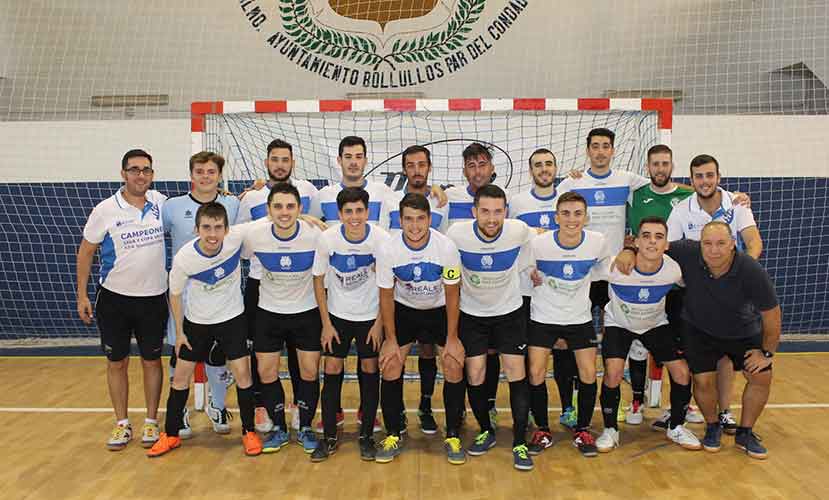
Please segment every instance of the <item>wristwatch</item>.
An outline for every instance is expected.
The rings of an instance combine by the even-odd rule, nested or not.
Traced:
[[[760,349],[762,353],[765,358],[769,359],[773,358],[774,354],[774,352],[768,351],[764,349]]]

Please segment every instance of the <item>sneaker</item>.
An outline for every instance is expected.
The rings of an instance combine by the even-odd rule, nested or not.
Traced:
[[[151,458],[158,457],[167,453],[181,446],[181,439],[178,437],[169,436],[165,433],[161,433],[155,442],[147,452],[146,455]]]
[[[373,429],[373,432],[380,432],[382,429],[379,419],[379,417],[375,417]],[[362,426],[362,411],[358,409],[357,416],[357,420],[358,426]],[[403,415],[404,419],[403,424],[403,429],[400,433],[405,433],[405,427],[406,423],[405,418],[405,409]],[[337,425],[340,426],[342,425],[340,418],[340,412],[337,415]]]
[[[523,444],[513,448],[514,468],[520,470],[525,471],[529,471],[533,469],[533,462],[528,452],[528,447]]]
[[[720,451],[721,445],[722,428],[719,422],[714,424],[707,424],[705,435],[702,441],[702,446],[705,451],[712,452],[716,452]]]
[[[399,436],[389,435],[380,443],[380,449],[377,450],[375,457],[375,461],[378,463],[391,463],[402,451],[400,444],[401,440]]]
[[[607,453],[619,446],[619,431],[614,428],[605,428],[599,438],[595,441],[595,445],[598,451],[602,453]]]
[[[617,410],[617,423],[621,423],[626,421],[627,412],[630,407],[626,404],[624,400],[620,400],[620,404]]]
[[[313,453],[317,446],[318,442],[316,436],[311,427],[305,427],[298,432],[297,439],[297,444],[303,447],[304,451],[309,454]]]
[[[287,432],[278,427],[274,427],[274,431],[270,435],[263,443],[262,452],[265,453],[273,453],[277,452],[289,443],[290,438]]]
[[[689,430],[683,425],[678,425],[673,429],[669,429],[666,433],[667,438],[683,448],[690,450],[699,450],[703,448],[698,438]]]
[[[457,437],[452,437],[444,439],[444,446],[447,456],[447,460],[450,464],[457,465],[463,465],[466,461],[466,455],[462,447],[460,439]]]
[[[480,456],[485,454],[490,449],[496,445],[496,439],[494,433],[489,431],[484,431],[476,437],[472,446],[467,450],[470,455],[475,456]]]
[[[230,388],[236,381],[230,369],[224,371],[224,373],[220,376],[220,380],[225,384],[226,388]]]
[[[132,439],[132,427],[127,423],[126,425],[116,425],[112,432],[108,441],[107,442],[107,448],[112,451],[119,451],[125,448]]]
[[[560,416],[559,421],[561,425],[570,429],[575,429],[578,421],[577,414],[577,410],[571,406],[564,409]]]
[[[497,428],[498,416],[497,408],[493,407],[489,409],[490,424],[491,423],[492,428]]]
[[[769,456],[766,448],[760,444],[761,439],[752,431],[747,432],[740,432],[736,434],[735,441],[737,448],[746,452],[749,457],[757,459],[765,459]]]
[[[736,434],[737,424],[736,420],[729,409],[719,412],[719,419],[723,432],[727,434],[732,435]]]
[[[214,407],[211,401],[206,408],[206,412],[212,423],[214,432],[218,434],[229,434],[231,430],[229,422],[232,418],[232,415],[228,412],[226,408],[219,409]]]
[[[532,437],[528,446],[528,453],[533,456],[538,455],[547,448],[551,447],[554,443],[550,431],[538,430],[534,432]]]
[[[311,462],[321,462],[326,460],[336,452],[338,443],[336,438],[328,438],[319,440],[316,448],[313,452],[310,457]]]
[[[157,422],[144,422],[142,429],[142,446],[145,448],[151,448],[160,438],[160,431],[159,426]]]
[[[593,457],[597,456],[598,452],[593,436],[586,430],[575,432],[573,444],[581,453],[585,457]]]
[[[431,411],[420,411],[419,409],[418,414],[420,422],[420,426],[421,432],[428,435],[434,435],[437,431],[437,424]]]
[[[377,452],[376,444],[372,436],[364,436],[359,438],[359,442],[360,456],[361,460],[366,461],[375,461]]]
[[[654,420],[651,424],[651,429],[655,431],[666,432],[668,431],[670,418],[671,414],[669,410],[666,410],[658,419]]]
[[[705,422],[704,418],[700,411],[695,407],[689,405],[688,409],[686,413],[686,417],[685,419],[686,423],[700,424]]]
[[[249,431],[243,435],[242,439],[245,455],[250,456],[256,456],[262,453],[263,446],[260,438],[255,432]]]
[[[264,407],[255,407],[255,430],[260,433],[268,433],[274,429],[273,423]]]
[[[290,414],[291,418],[290,423],[290,429],[299,432],[300,430],[300,411],[299,407],[295,404],[292,403],[287,406],[286,411]]]
[[[642,424],[643,420],[643,410],[641,404],[641,402],[634,400],[629,408],[626,412],[625,418],[625,422],[630,425],[638,425]]]
[[[183,440],[190,440],[193,436],[193,432],[189,422],[190,412],[189,408],[185,407],[184,409],[182,421],[182,426],[179,430],[179,438]]]
[[[324,425],[321,418],[314,425],[314,429],[317,434],[324,434]],[[344,412],[336,412],[336,426],[341,428],[344,424]]]

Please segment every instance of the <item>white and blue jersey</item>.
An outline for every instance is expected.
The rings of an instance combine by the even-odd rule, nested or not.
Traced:
[[[243,242],[242,258],[249,259],[255,256],[262,265],[262,274],[259,287],[259,307],[270,312],[284,314],[294,314],[304,312],[317,307],[313,289],[312,271],[317,242],[321,232],[316,226],[298,219],[295,233],[290,237],[283,239],[277,236],[273,225],[269,219],[260,219],[246,231]]]
[[[667,221],[668,229],[668,241],[675,241],[680,239],[701,240],[701,232],[706,224],[715,220],[724,222],[730,226],[732,235],[736,241],[738,249],[743,250],[745,245],[740,235],[741,230],[757,225],[751,209],[741,205],[733,204],[733,195],[721,188],[717,188],[721,195],[721,206],[711,215],[699,205],[698,195],[695,193],[675,206],[672,211]]]
[[[368,211],[369,213],[368,222],[379,226],[381,216],[388,196],[393,192],[387,185],[377,182],[365,180],[361,187],[369,193],[369,202]],[[324,220],[330,225],[339,223],[339,215],[336,197],[345,186],[339,183],[323,187],[319,194],[320,203]]]
[[[619,170],[611,170],[605,175],[597,176],[588,169],[581,178],[575,179],[568,177],[561,181],[557,189],[559,194],[570,191],[579,193],[587,200],[589,220],[587,229],[599,232],[605,236],[609,249],[615,255],[623,248],[624,238],[626,230],[626,206],[634,191],[641,187],[650,183],[649,179],[630,172]]]
[[[100,245],[100,277],[99,284],[108,290],[122,295],[139,297],[160,295],[167,290],[166,256],[164,238],[164,229],[161,214],[166,197],[157,191],[147,190],[144,207],[139,209],[129,204],[123,197],[122,188],[112,196],[102,201],[94,208],[87,221],[83,231],[83,238],[90,243]]]
[[[166,233],[170,233],[172,242],[172,255],[175,256],[185,243],[196,237],[195,222],[196,211],[204,204],[194,199],[192,193],[182,195],[168,199],[165,203],[162,212],[162,219]],[[239,210],[240,202],[237,197],[218,194],[213,201],[219,203],[225,207],[228,217],[228,226],[235,224]]]
[[[468,185],[464,187],[453,186],[446,189],[445,192],[448,202],[448,227],[456,223],[462,221],[466,221],[474,219],[472,211],[474,204],[474,194],[470,190]]]
[[[416,310],[427,310],[445,306],[445,297],[444,284],[457,284],[460,279],[460,257],[456,245],[446,236],[430,227],[428,243],[420,249],[411,248],[405,241],[402,232],[398,232],[380,251],[377,258],[377,286],[386,289],[394,288],[395,301]]]
[[[504,315],[514,311],[521,307],[523,303],[519,285],[519,273],[529,265],[529,243],[536,232],[521,221],[513,219],[505,219],[501,233],[492,241],[485,241],[479,234],[476,220],[455,223],[449,228],[447,235],[455,244],[459,250],[461,262],[461,289],[460,308],[464,313],[479,317],[488,317]]]
[[[367,321],[376,319],[379,311],[379,293],[376,283],[376,256],[379,251],[388,241],[388,234],[378,227],[367,224],[365,237],[358,241],[349,241],[345,235],[345,225],[339,224],[323,232],[318,240],[313,268],[313,276],[324,276],[328,291],[327,302],[329,313],[339,318],[351,321]]]
[[[391,192],[387,197],[379,225],[393,234],[397,231],[401,230],[399,204],[403,197],[407,194],[405,190]],[[448,204],[443,207],[438,207],[438,202],[432,197],[430,192],[427,191],[426,196],[430,205],[431,222],[430,227],[445,234],[448,225]]]
[[[559,230],[539,234],[531,243],[531,253],[532,263],[542,276],[543,284],[533,288],[531,304],[531,319],[539,323],[559,325],[571,325],[589,323],[592,318],[591,312],[590,289],[591,282],[601,279],[600,273],[594,269],[601,269],[610,256],[605,237],[596,231],[584,230],[579,244],[573,247],[568,247],[561,244],[558,238]]]
[[[557,193],[555,192],[548,196],[543,197],[538,195],[532,190],[523,192],[511,198],[509,206],[509,217],[521,220],[532,228],[550,230],[558,229],[558,225],[555,220]],[[521,291],[524,296],[532,296],[533,285],[528,273],[522,273],[521,278]]]

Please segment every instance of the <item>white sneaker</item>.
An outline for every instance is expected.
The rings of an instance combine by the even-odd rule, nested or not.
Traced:
[[[182,421],[182,426],[179,431],[179,438],[183,440],[187,440],[193,438],[193,432],[189,422],[189,418],[190,414],[189,410],[186,406],[184,409]]]
[[[666,434],[667,438],[684,448],[690,450],[699,450],[703,448],[698,438],[689,430],[684,427],[684,425],[678,425],[673,429],[669,429]]]
[[[298,432],[300,429],[300,410],[298,405],[293,404],[289,404],[286,411],[290,412],[291,417],[290,428]]]
[[[220,409],[215,407],[211,400],[206,408],[206,412],[212,423],[214,432],[218,434],[229,434],[231,430],[229,422],[232,417],[230,413],[224,408]]]
[[[689,405],[686,415],[686,419],[685,419],[687,423],[692,423],[697,424],[706,422],[704,418],[700,411],[695,407]]]
[[[638,402],[634,401],[628,409],[625,416],[625,422],[630,425],[638,425],[642,424],[643,420],[643,410],[641,406]]]
[[[599,452],[606,453],[611,451],[615,448],[619,446],[619,431],[613,428],[605,428],[602,433],[596,441],[596,446]]]

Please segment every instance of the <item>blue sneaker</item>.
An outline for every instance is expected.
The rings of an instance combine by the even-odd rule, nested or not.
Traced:
[[[561,425],[566,427],[570,429],[575,429],[578,421],[577,416],[577,411],[572,406],[564,409],[564,410],[560,416],[559,421]]]
[[[279,427],[275,427],[274,430],[268,438],[263,444],[262,453],[274,453],[279,451],[283,447],[289,443],[289,434]]]
[[[476,437],[473,445],[468,450],[469,455],[476,456],[484,455],[487,451],[496,445],[496,439],[494,433],[489,431],[484,431]]]
[[[735,441],[737,448],[746,452],[749,457],[757,459],[766,459],[768,455],[767,449],[760,444],[760,439],[756,434],[751,431],[745,432],[741,430],[737,430]]]
[[[514,466],[515,469],[525,471],[529,471],[533,469],[533,463],[532,459],[529,455],[527,446],[522,444],[513,448]]]
[[[314,432],[310,427],[305,427],[300,430],[297,436],[297,443],[302,446],[305,452],[305,453],[312,454],[317,447],[318,441]]]
[[[718,421],[717,423],[711,424],[707,424],[705,435],[702,441],[703,450],[710,452],[719,452],[721,448],[721,444],[722,428]]]

